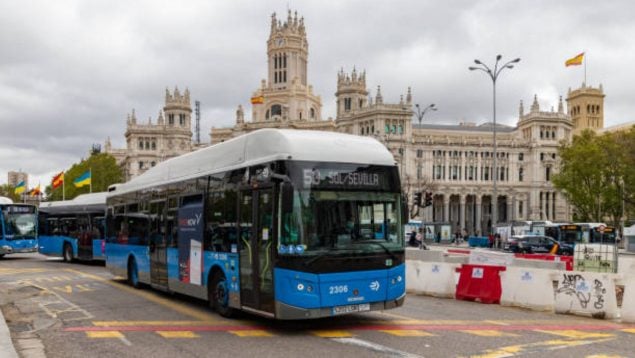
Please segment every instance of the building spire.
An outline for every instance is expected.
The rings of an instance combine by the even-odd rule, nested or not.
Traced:
[[[520,100],[519,111],[519,118],[522,118],[524,114],[524,107],[523,102],[524,101]]]
[[[377,92],[375,100],[376,104],[383,104],[383,98],[381,94],[381,88],[379,84],[377,87]]]
[[[537,96],[535,93],[534,98],[534,100],[530,108],[531,112],[538,112],[539,110],[539,105],[537,100]]]
[[[411,87],[408,87],[406,98],[406,102],[409,106],[412,102],[412,100]]]
[[[559,99],[558,109],[558,113],[564,113],[564,108],[562,98],[562,96],[560,96]]]

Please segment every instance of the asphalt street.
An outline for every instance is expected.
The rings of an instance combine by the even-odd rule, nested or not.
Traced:
[[[181,296],[159,292],[149,288],[135,289],[114,277],[102,265],[69,263],[35,254],[10,256],[0,261],[0,303],[18,353],[23,357],[154,357],[321,357],[543,357],[635,357],[635,326],[608,321],[469,302],[409,295],[404,306],[390,311],[351,315],[319,320],[280,322],[244,314],[234,319],[222,318],[207,308],[205,302]]]

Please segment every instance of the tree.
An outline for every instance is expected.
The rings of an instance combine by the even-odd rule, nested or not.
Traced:
[[[575,206],[574,220],[586,222],[590,221],[602,222],[606,219],[610,220],[614,226],[618,226],[622,213],[622,200],[629,197],[625,193],[625,189],[632,188],[634,178],[633,165],[635,161],[635,148],[632,142],[635,138],[635,130],[627,133],[608,133],[601,135],[596,135],[592,130],[585,130],[580,135],[576,135],[570,143],[563,143],[558,151],[561,159],[559,173],[554,176],[553,185],[562,191],[569,202]]]
[[[6,197],[9,198],[15,202],[19,202],[21,201],[20,196],[21,195],[15,194],[15,187],[12,186],[8,184],[2,184],[4,185],[0,185],[0,196]]]
[[[88,185],[78,188],[72,182],[90,169],[91,172],[92,192],[101,192],[106,191],[111,184],[123,182],[123,175],[114,157],[106,153],[100,153],[93,150],[88,158],[83,160],[79,163],[74,164],[64,173],[65,187],[65,199],[68,200],[72,199],[78,195],[91,192]],[[51,200],[62,200],[62,185],[54,190],[50,185],[46,187],[47,197]]]

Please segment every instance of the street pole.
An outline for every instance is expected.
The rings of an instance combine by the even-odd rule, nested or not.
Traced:
[[[504,68],[512,69],[515,63],[519,63],[520,57],[512,60],[499,67],[499,63],[502,58],[500,54],[496,56],[496,61],[493,70],[476,58],[473,62],[479,66],[477,67],[469,67],[469,71],[479,70],[488,74],[492,81],[493,87],[493,168],[493,196],[491,201],[492,211],[492,216],[491,233],[494,234],[493,229],[497,222],[498,212],[497,182],[498,178],[497,155],[497,145],[496,136],[497,132],[496,117],[496,80]]]
[[[415,106],[417,110],[416,114],[418,121],[418,123],[421,127],[423,117],[428,110],[436,111],[439,109],[435,106],[434,102],[426,107],[422,110],[419,104],[415,104]],[[419,190],[420,193],[421,191],[421,185],[420,178],[417,177],[417,186]],[[434,221],[433,214],[433,204],[430,209],[430,211],[432,219],[431,221]]]

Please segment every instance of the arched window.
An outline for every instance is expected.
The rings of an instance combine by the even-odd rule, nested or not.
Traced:
[[[265,115],[265,119],[268,120],[270,117],[270,112],[271,111],[267,110]]]
[[[310,108],[310,117],[311,119],[315,119],[315,110],[314,108]]]
[[[282,109],[281,105],[276,104],[271,106],[271,117],[277,116],[281,116],[282,114]]]

